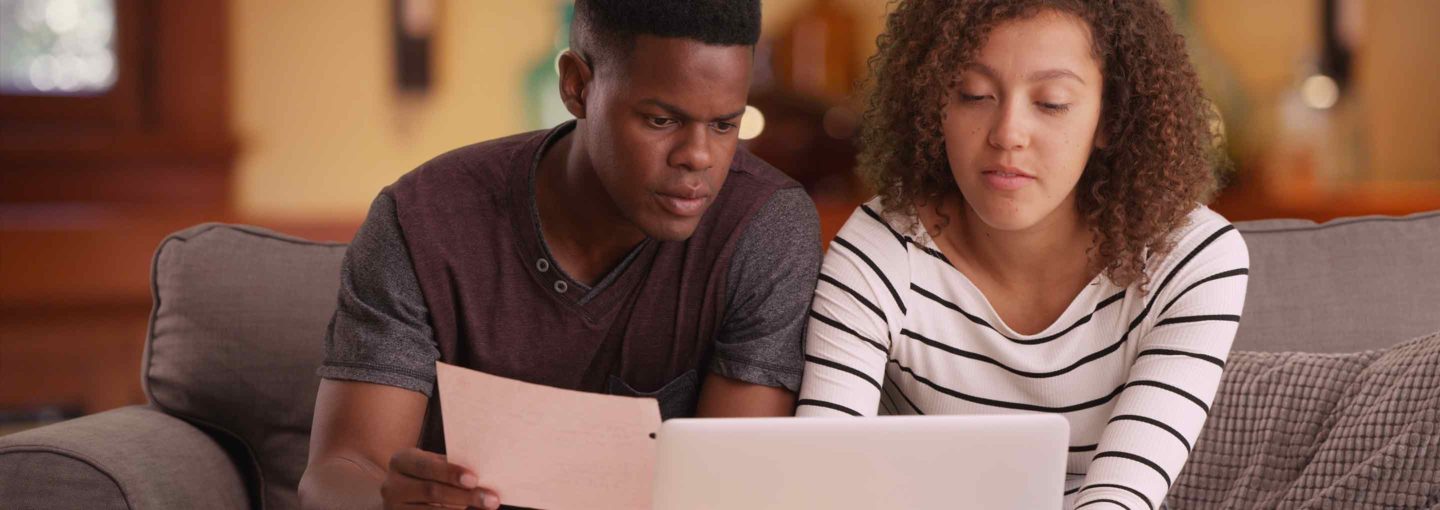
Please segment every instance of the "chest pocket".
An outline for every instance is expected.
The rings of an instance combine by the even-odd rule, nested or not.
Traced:
[[[611,375],[608,384],[608,393],[623,396],[655,398],[658,402],[662,420],[678,417],[686,417],[693,416],[698,399],[698,373],[696,369],[692,369],[662,385],[660,389],[650,392],[637,391],[619,377]]]

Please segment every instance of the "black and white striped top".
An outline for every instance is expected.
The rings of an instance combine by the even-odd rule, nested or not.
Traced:
[[[807,332],[806,367],[797,414],[804,416],[899,414],[957,414],[1060,413],[1071,423],[1066,492],[1067,509],[1157,508],[1184,464],[1208,414],[1242,310],[1248,276],[1248,251],[1240,235],[1222,216],[1199,205],[1177,233],[1177,246],[1165,259],[1151,262],[1149,293],[1116,286],[1102,275],[1082,290],[1054,323],[1035,335],[1020,335],[1007,327],[979,290],[946,260],[927,235],[903,236],[902,222],[882,214],[878,198],[858,208],[834,240],[824,260]]]

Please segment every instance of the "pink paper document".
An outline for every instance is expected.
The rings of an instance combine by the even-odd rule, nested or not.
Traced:
[[[589,509],[650,509],[656,452],[654,434],[661,424],[657,401],[566,390],[514,380],[437,362],[437,377],[448,460],[473,470],[483,487],[495,490],[503,504],[552,510]]]

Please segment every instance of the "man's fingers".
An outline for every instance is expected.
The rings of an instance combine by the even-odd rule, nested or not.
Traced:
[[[382,497],[390,505],[423,505],[462,508],[474,507],[485,509],[498,509],[498,497],[482,489],[465,489],[446,483],[407,476],[399,473],[392,473],[381,487]]]
[[[466,489],[472,489],[478,487],[478,478],[463,467],[448,462],[445,456],[415,448],[409,448],[396,453],[391,459],[390,470],[415,478],[443,483]]]

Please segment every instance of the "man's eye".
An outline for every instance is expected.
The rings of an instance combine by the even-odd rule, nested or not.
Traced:
[[[728,122],[717,122],[713,124],[716,131],[720,133],[727,133],[736,127],[736,125],[732,123]]]
[[[661,117],[649,117],[648,120],[651,125],[655,127],[667,127],[675,123],[675,120],[673,119]]]

